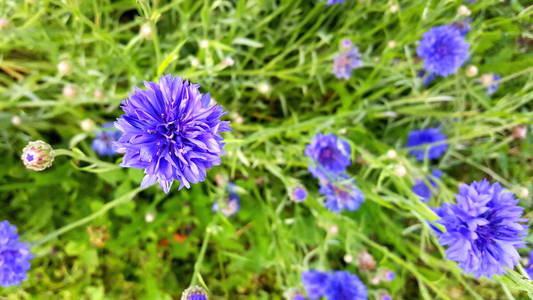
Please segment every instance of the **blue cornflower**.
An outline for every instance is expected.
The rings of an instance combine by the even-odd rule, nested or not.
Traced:
[[[482,84],[486,87],[486,93],[490,95],[492,94],[498,89],[499,85],[499,81],[501,77],[500,75],[491,73],[490,74],[486,74],[482,76],[480,80]]]
[[[336,4],[343,3],[346,1],[344,0],[327,0],[327,5],[331,5]]]
[[[424,34],[417,49],[417,55],[424,59],[424,67],[427,72],[442,76],[448,76],[456,72],[459,67],[466,61],[468,57],[469,45],[459,31],[451,26],[446,25],[434,27]]]
[[[368,299],[366,287],[357,276],[346,271],[322,272],[311,270],[302,274],[302,281],[307,292],[308,297],[313,300],[320,299],[322,296],[329,300],[364,300]]]
[[[208,300],[207,292],[201,287],[199,286],[192,286],[188,288],[182,293],[182,295],[181,300]]]
[[[237,213],[240,209],[240,198],[238,194],[233,193],[229,193],[229,194],[228,198],[227,198],[222,201],[218,201],[213,204],[212,210],[215,212],[219,212],[228,217],[232,216]]]
[[[383,294],[379,296],[379,300],[392,300],[392,297],[388,294]]]
[[[304,295],[297,293],[299,294],[295,294],[292,298],[292,300],[306,300],[305,296],[302,296]]]
[[[358,209],[364,200],[364,194],[356,187],[354,180],[349,178],[346,174],[340,174],[337,181],[329,180],[322,180],[320,183],[320,188],[319,192],[325,196],[326,196],[325,206],[331,211],[337,213],[341,212],[343,210],[354,211]]]
[[[146,90],[137,89],[121,104],[125,114],[115,122],[115,126],[123,133],[116,145],[118,153],[125,153],[122,166],[140,169],[144,169],[145,176],[140,187],[147,187],[152,185],[157,181],[166,194],[168,193],[174,180],[180,180],[179,190],[184,186],[189,188],[191,183],[197,183],[205,180],[207,169],[220,164],[224,144],[220,133],[231,130],[228,122],[219,120],[225,113],[221,106],[210,104],[210,95],[199,93],[199,85],[189,83],[181,78],[168,75],[161,77],[159,83],[151,82],[145,82]]]
[[[388,270],[384,272],[383,276],[383,280],[387,281],[391,281],[394,280],[395,276],[395,272]]]
[[[318,134],[313,137],[311,144],[307,145],[305,152],[306,155],[312,159],[312,161],[309,167],[310,172],[318,179],[326,179],[336,174],[343,172],[350,164],[351,149],[347,141],[332,134]]]
[[[439,127],[431,128],[418,130],[414,130],[410,131],[407,140],[407,147],[419,147],[428,144],[440,142],[444,141],[448,138],[441,131]],[[446,152],[448,148],[448,144],[444,143],[440,143],[435,145],[429,146],[429,149],[427,151],[427,156],[430,160],[439,158]],[[413,149],[409,151],[409,154],[415,157],[420,161],[423,161],[426,154],[426,149]]]
[[[27,279],[27,271],[31,268],[30,260],[34,257],[30,252],[30,246],[26,243],[19,241],[19,236],[16,231],[16,227],[12,225],[7,221],[2,221],[0,224],[0,286],[5,287],[18,285]]]
[[[417,179],[416,181],[415,179],[415,184],[412,188],[413,193],[419,196],[421,201],[425,203],[427,203],[430,199],[432,195],[432,191],[430,188],[423,180]],[[432,172],[432,176],[427,176],[427,181],[429,181],[435,191],[438,187],[438,186],[435,180],[439,179],[442,176],[443,172],[439,170],[435,169]]]
[[[308,194],[306,189],[302,186],[297,186],[293,188],[291,194],[291,199],[296,202],[300,202],[305,200],[306,199]]]
[[[449,247],[445,250],[447,258],[456,261],[465,273],[473,274],[477,278],[484,276],[489,277],[495,274],[501,275],[506,272],[505,268],[513,268],[519,261],[520,257],[516,249],[525,246],[524,238],[528,227],[519,223],[527,221],[521,217],[524,208],[518,206],[513,194],[509,192],[505,192],[499,183],[491,184],[487,179],[469,184],[461,184],[456,199],[457,204],[449,204],[445,203],[435,211],[441,217],[437,222],[445,227],[446,232],[437,232],[441,244]]]
[[[109,130],[99,130],[95,132],[95,138],[92,142],[91,147],[99,154],[103,156],[111,156],[117,154],[116,149],[115,142],[117,142],[121,135],[121,132],[115,129],[112,122],[107,123],[103,124],[102,128]]]
[[[341,42],[341,52],[336,55],[333,66],[333,72],[337,78],[342,79],[349,79],[353,70],[362,66],[361,55],[357,46],[354,46],[350,40],[346,39]]]

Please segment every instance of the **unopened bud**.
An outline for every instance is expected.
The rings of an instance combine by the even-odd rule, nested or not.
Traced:
[[[401,177],[405,176],[407,172],[405,167],[402,165],[396,165],[394,169],[394,173],[396,176]]]
[[[96,100],[101,100],[103,98],[104,94],[102,90],[98,89],[94,91],[93,96],[95,99]]]
[[[17,126],[19,126],[22,122],[21,118],[18,116],[13,116],[11,119],[11,121],[12,125]]]
[[[527,134],[527,127],[524,125],[516,125],[512,130],[512,137],[516,139],[525,139],[525,138]]]
[[[262,93],[265,94],[269,93],[270,89],[270,85],[267,83],[260,83],[258,86],[259,93],[260,92]]]
[[[357,256],[357,263],[360,269],[365,270],[371,270],[375,269],[376,265],[376,262],[373,257],[369,252],[365,251],[361,251]]]
[[[399,10],[399,6],[396,4],[394,4],[389,7],[389,12],[394,13],[398,12]]]
[[[53,149],[50,145],[42,141],[38,140],[29,142],[27,146],[24,147],[22,153],[21,158],[26,168],[31,169],[35,171],[41,171],[51,166],[54,160],[54,156]]]
[[[0,30],[7,28],[7,27],[9,24],[9,20],[4,18],[0,18]]]
[[[353,262],[353,256],[349,254],[345,254],[343,258],[345,262],[349,264],[349,263]]]
[[[153,35],[152,28],[150,24],[149,23],[145,23],[140,27],[139,34],[142,37],[146,39],[151,39]]]
[[[297,186],[292,189],[290,197],[292,201],[296,202],[300,202],[304,201],[307,197],[308,194],[306,189],[302,186]]]
[[[152,223],[155,219],[155,213],[151,212],[147,212],[149,213],[146,213],[144,218],[146,223]]]
[[[337,225],[333,225],[331,226],[330,226],[328,230],[330,234],[334,234],[333,235],[337,234],[339,230]]]
[[[389,159],[396,159],[397,157],[397,152],[395,150],[391,149],[389,149],[386,154],[386,157]]]
[[[478,68],[474,65],[470,65],[466,68],[465,73],[468,77],[474,77],[478,75]]]
[[[92,132],[95,128],[95,122],[90,119],[85,119],[81,121],[80,124],[81,129],[86,132]]]
[[[68,61],[61,61],[57,66],[58,73],[61,75],[65,75],[71,73],[73,68],[71,63]]]
[[[75,98],[77,94],[77,90],[75,87],[75,86],[68,84],[63,87],[63,92],[62,92],[64,97],[70,99],[71,99]]]
[[[387,45],[389,48],[395,48],[396,46],[396,42],[393,40],[392,40],[388,42]]]
[[[201,287],[199,286],[192,286],[188,288],[182,293],[182,295],[181,300],[209,300],[207,292]]]
[[[457,13],[462,16],[468,16],[472,13],[471,12],[467,6],[463,5],[462,5],[458,7]]]
[[[204,49],[208,48],[209,44],[209,41],[207,40],[201,40],[199,43],[199,47],[203,49]]]
[[[525,187],[521,187],[518,191],[518,193],[517,193],[520,198],[524,198],[524,199],[528,197],[529,196],[529,192],[527,188]],[[532,264],[533,266],[533,263]]]
[[[200,64],[199,60],[197,59],[199,58],[194,57],[192,58],[191,59],[191,66],[194,67],[198,67]]]

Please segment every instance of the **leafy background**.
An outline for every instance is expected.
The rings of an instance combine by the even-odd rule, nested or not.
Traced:
[[[317,0],[227,0],[169,1],[125,0],[1,0],[0,17],[10,21],[0,34],[0,197],[2,205],[0,217],[16,224],[24,239],[33,243],[36,256],[27,282],[18,288],[0,289],[0,296],[9,299],[178,299],[193,277],[204,280],[214,299],[281,299],[288,288],[300,288],[300,273],[308,268],[343,269],[358,274],[368,287],[371,300],[387,290],[395,299],[527,299],[533,295],[531,285],[519,270],[505,276],[478,280],[461,274],[455,263],[448,261],[424,221],[435,218],[429,207],[452,200],[459,183],[487,178],[500,182],[510,190],[532,189],[532,134],[521,140],[512,139],[511,128],[520,124],[532,127],[533,71],[531,16],[533,11],[526,1],[403,1],[399,2],[359,0],[329,7]],[[227,154],[222,165],[211,170],[207,182],[165,195],[157,186],[138,191],[143,172],[117,168],[120,158],[100,158],[90,149],[92,134],[81,131],[80,120],[89,118],[99,125],[120,115],[120,103],[135,86],[169,73],[189,78],[226,108],[234,130],[225,136]],[[469,63],[478,66],[481,74],[491,72],[502,74],[501,87],[490,97],[476,79],[467,77],[462,67],[457,74],[423,87],[417,72],[422,68],[415,51],[417,41],[428,28],[461,20],[456,8],[466,3],[472,12],[472,29],[467,38],[472,47]],[[336,215],[324,209],[316,181],[309,176],[303,150],[314,134],[322,132],[339,134],[351,142],[354,163],[349,170],[368,199],[357,212]],[[418,163],[406,155],[404,145],[408,130],[439,125],[450,137],[450,150],[436,163]],[[52,168],[39,173],[24,169],[19,159],[20,151],[29,140],[44,139],[56,149],[70,149],[57,158]],[[364,64],[348,81],[337,80],[331,73],[332,60],[342,39],[350,38],[362,51]],[[229,218],[211,212],[212,203],[225,196],[224,186],[214,183],[221,178],[237,183],[243,208],[236,216]],[[343,259],[346,254],[354,256],[366,249],[376,258],[379,267],[396,271],[396,278],[389,283],[371,284],[375,271],[364,271]],[[414,179],[426,176],[434,166],[446,172],[437,194],[426,207],[410,190]],[[297,182],[304,184],[311,194],[303,204],[292,203],[287,195]],[[59,61],[72,62],[72,73],[63,76],[56,71]],[[71,100],[61,95],[64,85],[74,85],[77,96]],[[153,36],[147,39],[138,34],[143,23],[151,26]],[[531,219],[532,196],[520,200]],[[400,178],[393,170],[401,164],[408,174]],[[69,229],[56,237],[48,235],[65,226]],[[389,149],[397,150],[398,158],[386,158]],[[20,126],[10,123],[13,116],[21,117]],[[144,221],[147,213],[156,217],[152,223]],[[102,99],[93,96],[95,90],[103,91]],[[400,6],[396,13],[389,10],[394,3]],[[397,45],[393,49],[386,45],[393,39]],[[235,65],[227,65],[229,56]]]

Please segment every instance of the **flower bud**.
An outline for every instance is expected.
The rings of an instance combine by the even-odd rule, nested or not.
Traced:
[[[512,130],[512,137],[515,139],[525,139],[525,138],[527,134],[527,127],[524,125],[516,125]]]
[[[9,24],[9,20],[4,18],[0,18],[0,30],[4,29],[5,27],[6,29]]]
[[[148,23],[146,23],[142,25],[139,30],[139,35],[144,38],[147,39],[151,39],[153,35],[152,29],[150,24]]]
[[[520,189],[519,187],[518,193],[517,193],[520,198],[524,198],[524,199],[528,197],[529,196],[529,192],[527,188],[525,187],[521,187]]]
[[[270,89],[270,85],[267,83],[261,83],[258,85],[258,89],[260,93],[265,94],[269,93]]]
[[[76,97],[77,93],[77,89],[72,85],[68,84],[63,87],[63,91],[62,92],[64,97],[70,99],[72,99]]]
[[[199,43],[199,47],[203,49],[204,49],[208,48],[209,44],[209,41],[207,40],[201,40]]]
[[[103,98],[104,94],[102,90],[98,89],[94,91],[93,96],[95,99],[96,100],[101,100]]]
[[[31,169],[35,171],[41,171],[51,166],[54,160],[54,156],[53,149],[50,145],[42,141],[38,140],[29,142],[27,146],[24,147],[22,153],[21,158],[26,168]]]
[[[387,45],[389,48],[395,48],[396,46],[396,42],[393,40],[392,40],[388,42]]]
[[[399,10],[399,6],[396,4],[394,4],[389,7],[389,12],[394,13],[398,12]]]
[[[57,66],[58,72],[60,75],[64,75],[68,74],[72,72],[72,65],[70,62],[66,61],[61,61]]]
[[[337,225],[331,225],[328,230],[329,233],[334,235],[338,233],[339,229]]]
[[[389,159],[393,159],[397,158],[397,152],[395,150],[391,149],[389,149],[386,154],[386,157]]]
[[[394,172],[396,176],[401,177],[405,176],[407,172],[405,167],[402,165],[396,165],[394,168]]]
[[[198,286],[192,286],[188,288],[182,293],[182,295],[181,300],[209,300],[208,295],[206,291],[202,288]]]
[[[343,258],[346,263],[348,263],[348,264],[353,262],[353,256],[349,254],[345,254]]]
[[[11,124],[15,126],[19,126],[22,122],[22,120],[18,115],[17,117],[16,115],[11,118]]]
[[[290,197],[294,202],[300,202],[304,201],[307,197],[308,194],[306,189],[303,186],[299,185],[301,186],[297,186],[292,189]]]
[[[81,121],[80,124],[81,129],[86,132],[92,132],[95,128],[95,122],[90,119],[85,119]]]
[[[467,6],[463,5],[462,5],[458,7],[457,13],[462,16],[468,16],[472,13],[471,12]]]
[[[376,262],[371,254],[366,251],[361,251],[357,256],[357,263],[360,269],[365,270],[371,270],[375,269],[376,265]]]
[[[477,76],[478,72],[478,68],[474,65],[469,65],[466,69],[465,74],[469,77],[473,77]]]
[[[155,213],[153,212],[147,212],[145,215],[144,220],[145,218],[145,222],[150,223],[152,223],[155,219]]]
[[[198,58],[194,57],[192,57],[191,60],[191,66],[195,68],[199,66],[200,64],[200,62]]]

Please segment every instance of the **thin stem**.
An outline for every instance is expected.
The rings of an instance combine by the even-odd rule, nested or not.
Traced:
[[[142,188],[136,188],[130,192],[107,203],[104,206],[94,213],[75,222],[71,223],[56,230],[47,235],[34,243],[33,242],[33,246],[37,246],[45,243],[73,229],[86,224],[95,219],[101,216],[113,208],[119,205],[127,202],[133,199],[136,194],[143,190]]]
[[[191,279],[190,286],[195,285],[199,280],[203,287],[207,289],[207,287],[200,274],[200,269],[204,259],[208,244],[210,236],[210,229],[209,231],[210,226],[208,226],[206,230],[199,255],[195,263],[194,267],[194,271]]]

